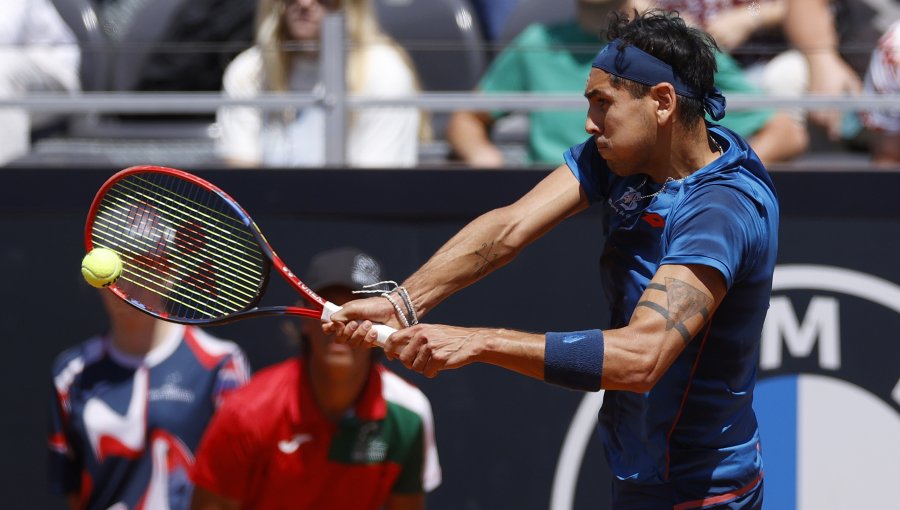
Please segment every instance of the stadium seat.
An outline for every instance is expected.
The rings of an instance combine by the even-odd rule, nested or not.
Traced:
[[[117,29],[124,35],[118,38],[117,49],[111,62],[110,91],[128,91],[136,89],[141,75],[141,71],[151,53],[161,44],[171,44],[164,40],[173,18],[184,4],[191,0],[135,0],[137,6],[130,19],[122,20],[126,25]]]
[[[80,75],[83,90],[87,92],[128,92],[137,90],[142,70],[153,51],[161,45],[173,18],[188,0],[123,0],[103,6],[91,0],[51,0],[77,37],[82,53]],[[31,158],[40,161],[52,161],[69,156],[77,161],[119,165],[150,162],[176,165],[192,162],[208,161],[213,158],[213,144],[208,132],[213,116],[186,118],[155,118],[138,116],[126,117],[102,114],[79,114],[71,117],[66,134],[36,140]]]
[[[428,91],[469,91],[475,86],[485,69],[485,48],[481,31],[469,5],[463,0],[374,0],[376,13],[384,30],[408,51],[415,65],[424,89]]]
[[[90,0],[52,0],[52,2],[77,39],[81,50],[81,64],[80,75],[82,89],[86,91],[97,91],[106,90],[108,83],[108,65],[111,49],[107,38],[101,29],[101,24]]]

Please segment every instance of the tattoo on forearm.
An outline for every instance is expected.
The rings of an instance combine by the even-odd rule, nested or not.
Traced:
[[[665,278],[666,285],[654,283],[648,284],[648,289],[665,292],[667,296],[667,308],[651,301],[640,301],[636,306],[642,306],[654,310],[666,319],[666,331],[673,329],[679,332],[686,343],[690,342],[691,336],[684,324],[687,320],[695,315],[700,314],[705,322],[709,317],[709,311],[712,301],[706,294],[685,282],[674,278]]]
[[[482,259],[478,261],[475,268],[477,276],[482,276],[489,268],[492,269],[493,263],[497,256],[497,255],[492,252],[494,245],[494,240],[489,243],[483,243],[480,249],[475,251],[475,254]]]

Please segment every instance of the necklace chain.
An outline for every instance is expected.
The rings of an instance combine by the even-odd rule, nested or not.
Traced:
[[[684,178],[678,179],[674,179],[668,176],[665,181],[658,190],[652,193],[646,195],[642,195],[637,198],[637,200],[641,200],[647,198],[651,198],[657,196],[665,190],[667,185],[671,182],[680,182],[684,180]],[[638,189],[643,189],[649,180],[648,177],[644,177],[644,179]]]
[[[636,200],[642,200],[646,198],[650,198],[655,197],[662,193],[670,182],[681,182],[686,178],[674,179],[668,176],[665,181],[658,190],[652,193],[644,195],[639,195]],[[708,135],[709,139],[715,147],[718,153],[722,154],[723,150],[721,146],[711,133]],[[649,180],[649,177],[645,176],[643,182],[636,188],[639,190],[644,188],[647,184]]]

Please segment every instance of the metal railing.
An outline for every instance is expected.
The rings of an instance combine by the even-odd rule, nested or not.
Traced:
[[[0,108],[11,107],[24,109],[36,113],[87,114],[210,114],[223,107],[253,107],[266,111],[315,106],[325,110],[326,165],[343,165],[345,161],[345,135],[348,112],[360,108],[384,106],[396,107],[400,106],[415,107],[432,112],[451,112],[459,110],[520,111],[543,110],[583,110],[586,106],[585,99],[578,94],[568,93],[502,93],[456,92],[425,92],[407,96],[387,98],[348,93],[346,86],[346,33],[343,15],[339,13],[328,14],[323,24],[320,61],[322,84],[316,92],[296,93],[266,93],[250,98],[231,98],[218,92],[196,93],[98,92],[42,94],[38,93],[16,98],[0,98]],[[729,111],[762,108],[799,108],[804,110],[831,109],[850,111],[900,109],[900,95],[815,96],[811,95],[797,97],[742,94],[729,94],[727,98]]]

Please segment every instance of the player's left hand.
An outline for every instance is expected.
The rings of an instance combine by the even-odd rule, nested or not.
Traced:
[[[428,377],[435,377],[439,371],[461,367],[473,362],[482,348],[476,329],[442,325],[420,324],[393,333],[384,347],[388,359],[398,359],[407,367]]]

